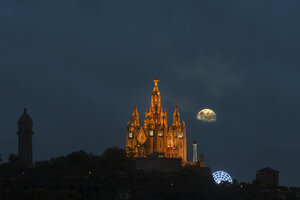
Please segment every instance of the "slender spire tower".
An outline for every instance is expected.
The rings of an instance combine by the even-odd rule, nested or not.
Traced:
[[[136,127],[140,126],[139,120],[139,116],[138,111],[136,105],[134,105],[134,110],[132,116],[132,126]]]
[[[193,143],[193,162],[197,162],[197,143],[195,140]]]
[[[24,112],[20,117],[18,121],[18,133],[17,131],[18,137],[18,156],[19,162],[27,166],[32,166],[32,137],[33,133],[32,128],[33,122],[30,116],[27,112],[26,106],[24,109]]]

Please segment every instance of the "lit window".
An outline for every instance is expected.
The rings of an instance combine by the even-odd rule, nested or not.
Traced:
[[[153,130],[150,130],[149,135],[152,136],[153,136]]]
[[[128,137],[131,138],[133,138],[133,133],[131,132],[130,131]]]
[[[159,131],[158,136],[162,137],[163,136],[163,132],[161,131]]]
[[[181,131],[178,136],[179,138],[183,138],[183,133]]]

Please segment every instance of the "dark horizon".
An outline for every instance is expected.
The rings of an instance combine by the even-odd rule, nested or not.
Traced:
[[[135,104],[142,119],[146,106],[148,109],[154,78],[160,79],[159,86],[162,97],[162,105],[168,108],[169,122],[176,103],[187,127],[188,160],[192,160],[192,143],[195,139],[198,143],[198,154],[203,153],[206,164],[214,171],[223,170],[239,181],[250,182],[255,178],[255,172],[261,168],[270,167],[279,171],[279,184],[287,186],[300,186],[300,162],[298,158],[300,153],[298,121],[300,117],[299,72],[300,59],[298,55],[300,43],[299,11],[300,2],[296,1],[283,2],[279,1],[252,1],[248,3],[237,1],[200,1],[191,3],[170,1],[162,2],[143,2],[101,1],[97,2],[65,1],[38,2],[13,0],[0,2],[0,87],[1,133],[0,152],[5,162],[11,152],[17,155],[17,121],[23,110],[25,100],[27,109],[33,120],[33,161],[44,160],[80,150],[100,154],[109,147],[118,146],[125,149],[125,133],[127,122],[130,118]],[[213,123],[204,123],[196,119],[197,113],[204,108],[210,108],[216,112],[217,121]]]

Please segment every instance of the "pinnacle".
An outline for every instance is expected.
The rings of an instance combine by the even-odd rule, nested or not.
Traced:
[[[134,116],[138,116],[137,106],[135,104],[134,106],[134,110],[132,115]]]

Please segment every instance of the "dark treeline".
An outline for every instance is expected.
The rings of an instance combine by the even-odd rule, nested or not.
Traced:
[[[97,199],[203,199],[265,199],[265,196],[253,185],[245,185],[242,190],[239,185],[215,185],[212,180],[202,176],[190,167],[186,167],[179,172],[166,173],[155,171],[149,173],[136,169],[132,158],[127,158],[124,149],[115,148],[109,148],[100,156],[84,152],[85,151],[74,152],[66,156],[63,156],[44,161],[35,162],[33,167],[27,168],[19,164],[16,156],[11,155],[8,162],[0,165],[0,199],[42,200],[53,199],[73,200],[80,199],[92,200]],[[291,199],[296,199],[291,196]]]

